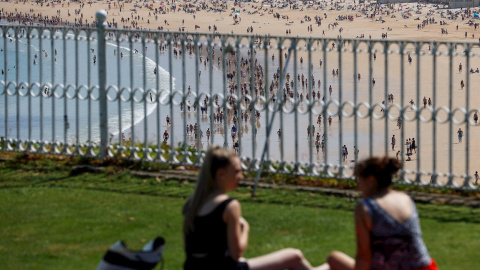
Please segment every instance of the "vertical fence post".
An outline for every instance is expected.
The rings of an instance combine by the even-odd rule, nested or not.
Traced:
[[[107,14],[106,10],[99,10],[96,14],[97,26],[98,48],[99,63],[98,67],[99,88],[99,96],[100,126],[100,158],[103,159],[107,157],[108,138],[107,111],[106,86],[106,48],[105,33],[105,29]]]

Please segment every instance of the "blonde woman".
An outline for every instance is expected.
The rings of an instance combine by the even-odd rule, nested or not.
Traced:
[[[241,207],[238,201],[229,197],[225,192],[235,190],[239,183],[243,178],[240,159],[230,150],[213,146],[206,154],[198,179],[194,193],[186,202],[183,208],[184,221],[183,229],[186,258],[184,270],[195,269],[223,270],[236,269],[314,269],[299,250],[290,248],[281,250],[259,257],[244,260],[243,255],[247,247],[250,227],[248,222],[242,216]]]

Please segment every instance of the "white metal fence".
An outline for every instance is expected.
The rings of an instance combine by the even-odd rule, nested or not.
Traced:
[[[4,106],[0,113],[0,150],[7,151],[62,154],[103,158],[107,156],[172,164],[199,164],[202,153],[212,143],[234,148],[242,158],[245,168],[252,171],[269,170],[279,173],[350,178],[356,160],[373,155],[397,156],[405,165],[400,182],[476,190],[477,150],[477,98],[473,92],[480,79],[474,56],[480,53],[478,43],[429,42],[358,39],[338,39],[216,34],[108,29],[103,24],[107,15],[98,12],[98,28],[34,27],[1,25],[0,63],[1,73],[0,105]]]

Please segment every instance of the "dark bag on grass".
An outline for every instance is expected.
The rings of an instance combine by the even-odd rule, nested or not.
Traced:
[[[157,237],[143,247],[142,251],[132,251],[128,249],[123,241],[119,241],[110,247],[97,268],[97,270],[150,270],[155,268],[159,261],[162,261],[162,270],[163,268],[163,260],[162,255],[166,241],[161,237]]]

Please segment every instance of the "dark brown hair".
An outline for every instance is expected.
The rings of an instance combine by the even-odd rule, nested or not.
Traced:
[[[371,157],[359,162],[355,167],[354,172],[355,176],[360,177],[365,177],[372,176],[376,178],[378,183],[377,189],[380,190],[389,187],[392,183],[392,177],[398,170],[402,168],[402,165],[397,159],[386,156],[382,157]]]

